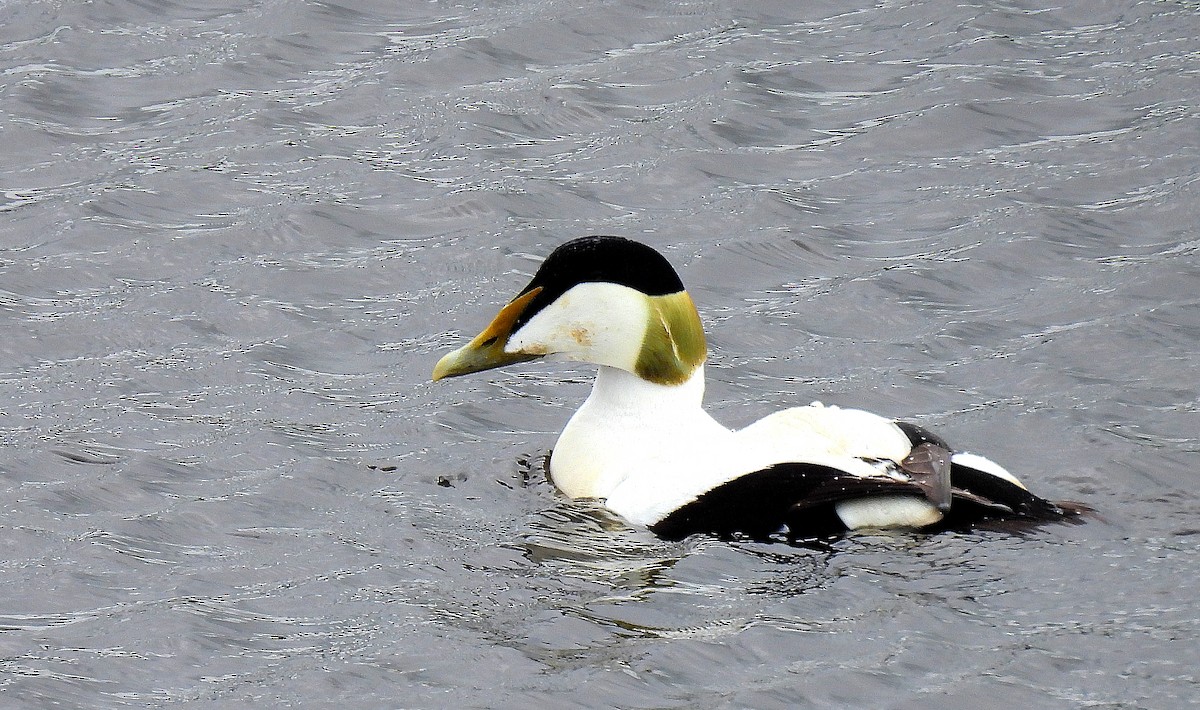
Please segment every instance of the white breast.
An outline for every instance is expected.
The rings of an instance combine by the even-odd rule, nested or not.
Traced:
[[[702,410],[703,367],[683,386],[652,385],[623,370],[601,367],[592,394],[564,429],[551,458],[551,474],[555,484],[569,496],[604,498],[607,507],[633,524],[650,525],[706,492],[740,476],[783,462],[815,463],[862,476],[878,476],[881,470],[861,458],[900,460],[910,451],[909,440],[892,421],[867,412],[817,404],[780,411],[738,432],[729,431]],[[873,525],[892,508],[881,506],[857,508],[847,514]],[[915,511],[901,510],[904,518],[928,517],[931,506],[922,502]]]

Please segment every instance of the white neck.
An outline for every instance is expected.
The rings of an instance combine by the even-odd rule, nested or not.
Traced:
[[[625,370],[601,365],[590,396],[568,423],[557,443],[551,461],[551,475],[556,485],[571,497],[607,497],[612,490],[632,474],[644,472],[649,468],[679,466],[681,457],[691,457],[699,441],[707,443],[714,437],[724,440],[731,434],[701,409],[704,388],[704,371],[702,365],[681,385],[664,385],[648,382]]]
[[[684,383],[677,385],[666,385],[649,382],[626,370],[607,366],[600,366],[587,404],[594,400],[608,408],[616,408],[633,412],[643,412],[647,415],[701,407],[705,386],[704,366],[700,365]]]

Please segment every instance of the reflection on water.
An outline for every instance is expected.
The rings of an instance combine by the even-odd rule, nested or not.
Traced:
[[[282,3],[7,4],[0,8],[0,127],[6,139],[0,181],[0,483],[5,494],[0,571],[0,688],[13,707],[123,707],[194,701],[222,706],[446,707],[703,707],[954,707],[1183,706],[1197,698],[1196,605],[1178,581],[1197,577],[1195,469],[1199,326],[1194,65],[1200,18],[1193,3],[882,5],[851,10],[830,5],[517,2],[463,7]],[[438,355],[475,332],[558,242],[587,233],[618,233],[654,244],[679,266],[710,332],[709,407],[731,427],[814,398],[916,420],[1014,467],[1049,497],[1082,500],[1103,514],[1091,523],[1012,534],[862,535],[805,548],[697,538],[670,544],[554,492],[539,461],[588,390],[589,371],[549,362],[436,385],[427,380]]]

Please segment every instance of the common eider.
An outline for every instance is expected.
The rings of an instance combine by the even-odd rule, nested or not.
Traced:
[[[599,498],[614,514],[672,540],[699,533],[767,539],[780,534],[795,538],[868,528],[932,529],[968,524],[977,519],[1058,520],[1078,515],[1081,505],[1051,502],[1029,492],[1017,478],[990,459],[952,449],[942,438],[917,425],[858,410],[814,403],[777,412],[737,431],[721,425],[702,409],[706,342],[698,312],[675,270],[660,253],[641,243],[614,236],[588,236],[562,244],[547,257],[527,286],[471,342],[439,359],[431,375],[438,380],[545,357],[596,364],[599,368],[591,393],[563,430],[551,454],[549,470],[553,483],[570,498]]]

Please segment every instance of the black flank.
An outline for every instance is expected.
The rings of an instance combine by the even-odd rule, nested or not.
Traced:
[[[918,482],[902,482],[891,478],[863,478],[817,464],[783,463],[745,475],[709,491],[650,526],[654,533],[668,540],[679,540],[693,534],[713,534],[727,539],[740,534],[763,542],[783,533],[791,541],[834,535],[847,531],[834,508],[838,502],[877,495],[910,495],[929,499],[929,491]],[[1005,480],[970,467],[951,464],[952,502],[942,521],[926,531],[970,529],[977,526],[998,527],[996,521],[1008,521],[1014,531],[1042,522],[1068,520],[1090,510],[1080,504],[1051,502]],[[928,439],[924,444],[939,446]]]
[[[813,537],[844,532],[846,528],[834,511],[834,504],[840,501],[881,493],[924,495],[918,486],[889,479],[875,479],[858,477],[830,467],[801,463],[784,463],[742,476],[709,491],[671,513],[650,528],[655,534],[668,539],[681,539],[691,534],[706,533],[726,537],[742,534],[757,540],[765,540],[784,531],[790,539]]]

